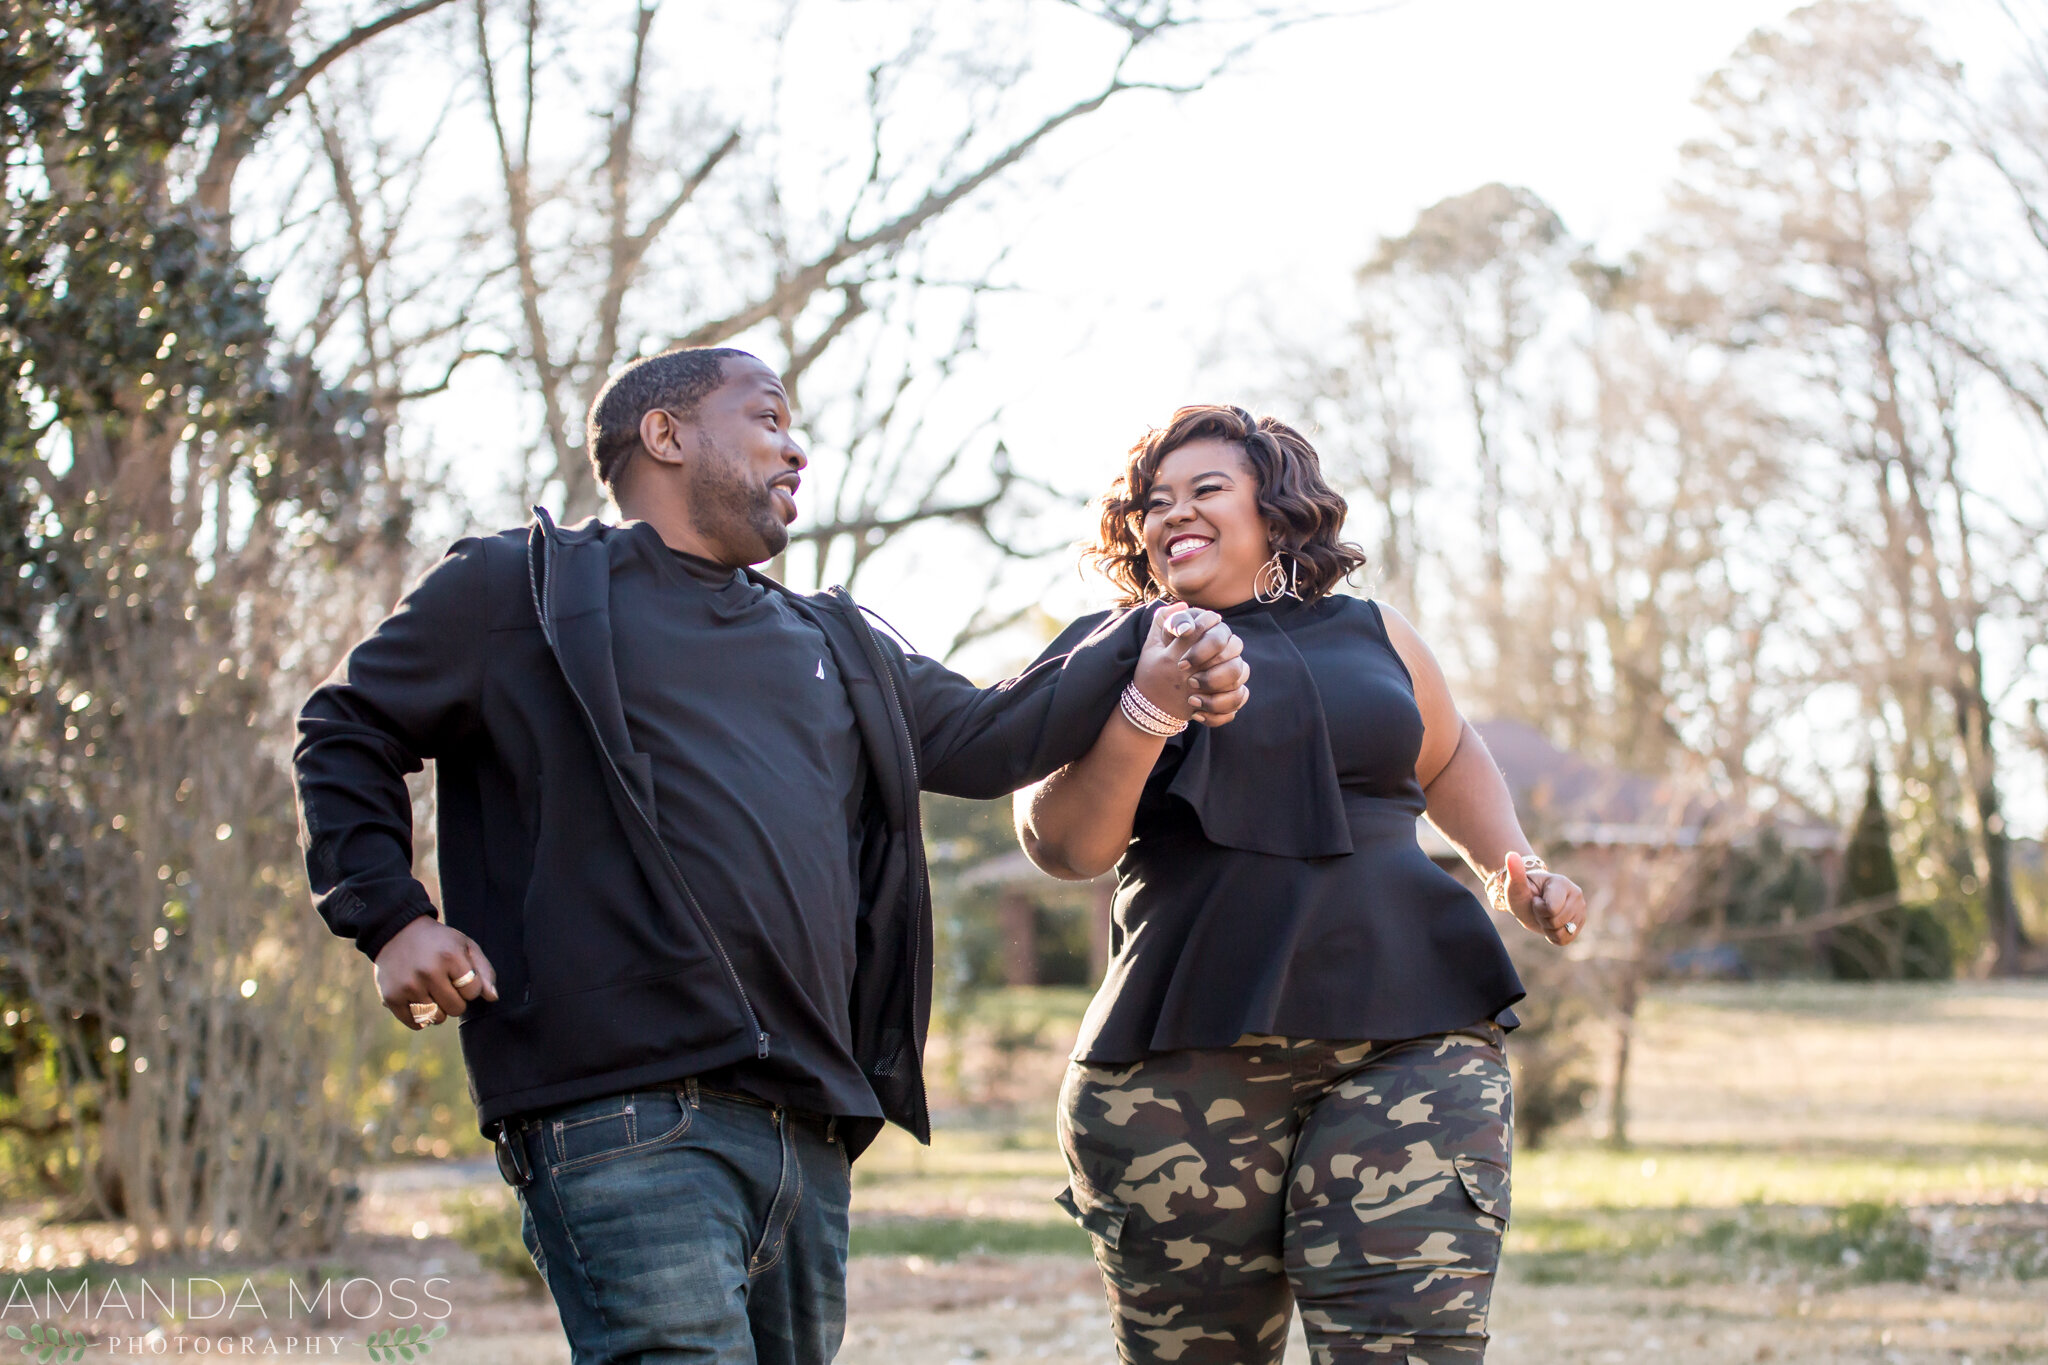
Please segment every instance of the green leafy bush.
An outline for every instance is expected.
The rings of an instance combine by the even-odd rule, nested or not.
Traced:
[[[1916,1282],[1927,1278],[1933,1256],[1925,1234],[1896,1206],[1860,1200],[1829,1212],[1824,1226],[1787,1227],[1753,1223],[1749,1218],[1717,1220],[1695,1239],[1701,1248],[1723,1256],[1745,1251],[1846,1271],[1852,1280],[1871,1283],[1893,1281]]]
[[[1868,1282],[1895,1281],[1916,1282],[1925,1278],[1931,1264],[1931,1252],[1924,1235],[1910,1222],[1904,1211],[1894,1206],[1862,1201],[1844,1206],[1833,1215],[1831,1227],[1814,1240],[1818,1260],[1843,1264],[1856,1279]]]

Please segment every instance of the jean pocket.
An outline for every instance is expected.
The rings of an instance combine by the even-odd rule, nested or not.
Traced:
[[[1127,1220],[1128,1206],[1123,1202],[1095,1193],[1080,1182],[1070,1180],[1068,1187],[1055,1196],[1055,1202],[1084,1229],[1111,1249],[1117,1249]]]
[[[1495,1162],[1467,1155],[1459,1155],[1454,1158],[1454,1165],[1465,1192],[1479,1212],[1497,1221],[1503,1229],[1508,1225],[1510,1214],[1510,1178],[1508,1170]]]
[[[692,1111],[680,1092],[633,1093],[610,1101],[598,1112],[577,1111],[573,1117],[553,1120],[549,1125],[552,1174],[562,1174],[662,1147],[684,1134],[690,1126]]]

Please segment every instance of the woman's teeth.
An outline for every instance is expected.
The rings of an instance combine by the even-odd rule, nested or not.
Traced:
[[[1168,556],[1170,561],[1178,561],[1189,557],[1209,547],[1212,542],[1208,538],[1188,537],[1173,541],[1168,547]]]

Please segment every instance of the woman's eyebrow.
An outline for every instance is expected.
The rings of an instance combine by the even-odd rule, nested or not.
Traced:
[[[1192,476],[1186,482],[1193,484],[1209,478],[1219,478],[1230,480],[1234,477],[1227,471],[1213,470]],[[1153,494],[1163,491],[1170,491],[1173,482],[1168,480],[1157,480],[1148,490],[1145,496],[1149,499]]]

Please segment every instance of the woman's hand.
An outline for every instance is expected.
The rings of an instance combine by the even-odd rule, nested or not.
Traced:
[[[1240,657],[1244,644],[1216,613],[1164,602],[1156,610],[1132,680],[1148,701],[1176,718],[1213,726],[1228,723],[1248,698],[1249,667]]]
[[[1554,944],[1567,945],[1575,940],[1583,928],[1587,911],[1584,893],[1570,878],[1545,870],[1532,870],[1526,867],[1522,855],[1511,851],[1505,856],[1505,884],[1495,894],[1506,899],[1505,909],[1526,928],[1545,937]]]

